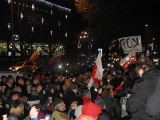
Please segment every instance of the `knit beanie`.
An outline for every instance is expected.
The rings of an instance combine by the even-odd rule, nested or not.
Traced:
[[[49,98],[47,96],[43,95],[41,95],[40,99],[40,103],[38,103],[42,106],[46,106],[49,102]]]

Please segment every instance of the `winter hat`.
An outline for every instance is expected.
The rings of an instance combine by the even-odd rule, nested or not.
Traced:
[[[43,106],[46,106],[49,102],[49,98],[47,96],[43,95],[41,95],[40,98],[40,103],[39,104]]]
[[[83,105],[79,105],[75,110],[75,113],[74,113],[77,119],[79,118],[79,117],[82,113],[82,109]]]
[[[104,100],[101,98],[97,98],[95,101],[95,103],[101,107],[103,109],[105,105],[105,104]]]
[[[83,105],[82,110],[82,114],[90,116],[94,118],[98,118],[99,115],[102,111],[102,109],[96,104],[92,102],[88,102],[90,103],[85,103],[87,104]]]

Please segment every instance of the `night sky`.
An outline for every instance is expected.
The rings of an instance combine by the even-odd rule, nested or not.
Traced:
[[[142,35],[143,38],[147,35],[145,34],[151,34],[151,36],[156,38],[158,40],[160,36],[160,19],[159,14],[160,8],[158,2],[159,1],[153,0],[104,0],[106,5],[106,6],[112,2],[113,10],[113,17],[109,24],[111,26],[105,26],[106,29],[102,30],[96,29],[98,30],[94,33],[99,32],[99,33],[93,35],[93,36],[97,42],[94,43],[98,46],[94,46],[97,47],[106,47],[108,46],[111,40],[110,39],[128,36],[135,35]],[[70,28],[69,28],[71,35],[71,39],[68,44],[75,45],[76,45],[75,41],[78,40],[78,37],[81,31],[86,29],[86,25],[88,24],[83,24],[86,22],[82,22],[80,14],[77,14],[77,12],[74,4],[74,0],[49,0],[49,1],[72,9],[71,13],[69,16],[69,24]],[[145,29],[145,24],[146,24],[150,25],[146,28]],[[4,10],[0,9],[2,13],[5,13]],[[3,16],[0,15],[0,16],[3,20]],[[101,20],[99,19],[98,21],[97,19],[97,23]],[[3,25],[2,21],[1,20],[1,25]],[[107,23],[109,22],[107,21],[103,21]],[[94,24],[91,26],[94,27]],[[2,5],[1,8],[3,8]],[[149,33],[146,32],[150,31],[149,32]]]
[[[115,35],[118,31],[118,33],[126,35],[125,34],[125,32],[129,31],[128,34],[137,34],[139,31],[139,34],[143,33],[143,30],[146,23],[147,25],[148,23],[149,27],[148,29],[154,33],[159,36],[160,26],[160,19],[159,14],[160,8],[158,2],[159,1],[153,0],[115,0],[114,3],[114,12],[113,19],[112,24],[113,22],[113,28],[115,32]],[[69,6],[72,7],[73,17],[74,18],[73,23],[75,22],[75,16],[76,18],[77,16],[77,21],[79,22],[79,18],[75,10],[75,7],[72,0],[71,2],[73,6]],[[78,23],[80,27],[82,24],[82,23]],[[117,35],[122,36],[124,35],[119,35],[119,34]],[[67,0],[69,1],[71,0]],[[107,2],[106,3],[107,5]]]

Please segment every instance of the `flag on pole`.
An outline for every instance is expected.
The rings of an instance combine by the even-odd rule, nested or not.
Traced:
[[[34,62],[39,59],[39,54],[36,50],[31,56],[29,59],[31,62]]]
[[[94,82],[97,83],[101,81],[103,76],[103,72],[104,70],[102,66],[101,53],[100,51],[99,53],[94,64],[94,65],[91,78],[89,82],[88,87],[90,88]]]
[[[127,70],[130,63],[131,64],[137,63],[136,62],[136,56],[135,51],[131,51],[129,54],[120,61],[120,66],[125,70]]]
[[[55,62],[59,61],[63,58],[62,57],[61,55],[58,55],[54,56],[49,60],[48,65],[50,65]]]

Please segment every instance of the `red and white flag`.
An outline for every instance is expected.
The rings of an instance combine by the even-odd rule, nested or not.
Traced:
[[[132,64],[136,63],[136,56],[135,51],[131,51],[129,54],[120,61],[120,66],[125,70],[127,70],[129,65]]]
[[[103,72],[104,70],[102,66],[101,53],[100,51],[97,57],[93,68],[92,75],[92,76],[89,82],[88,87],[90,88],[93,84],[94,82],[97,83],[101,81],[103,76]]]
[[[39,59],[39,54],[36,50],[32,55],[29,60],[32,62],[34,62]]]
[[[58,55],[54,56],[49,60],[48,65],[51,65],[52,63],[60,61],[62,58],[62,56],[61,55]]]

